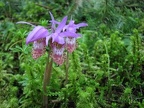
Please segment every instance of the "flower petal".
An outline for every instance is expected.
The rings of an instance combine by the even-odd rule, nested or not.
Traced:
[[[52,20],[51,21],[53,30],[54,29],[56,28],[55,25],[55,20],[51,12],[49,12]]]
[[[48,45],[48,42],[51,37],[51,35],[50,35],[46,37],[46,45]]]
[[[61,23],[55,20],[53,21],[54,20],[50,20],[49,22],[57,24],[59,24]]]
[[[67,16],[65,16],[62,20],[58,26],[56,30],[57,34],[58,32],[59,34],[65,25],[67,20]]]
[[[64,38],[59,36],[55,39],[54,43],[55,42],[56,42],[60,44],[64,44],[65,42]]]
[[[53,43],[58,36],[58,33],[54,32],[56,33],[52,33],[52,41]]]
[[[64,37],[73,37],[77,38],[77,37],[81,36],[81,35],[77,33],[73,33],[68,31],[64,32],[63,32],[59,34],[59,36]]]
[[[44,38],[47,36],[48,36],[49,32],[48,34],[48,30],[41,26],[36,26],[29,34],[26,39],[26,44],[31,43],[29,42],[33,42],[39,39]]]
[[[75,25],[74,23],[75,21],[74,20],[70,20],[69,24],[70,26]]]
[[[70,25],[66,25],[64,26],[62,31],[65,31],[69,26]]]
[[[88,24],[86,23],[78,23],[80,24],[76,24],[76,29],[79,29],[81,27],[88,26]]]

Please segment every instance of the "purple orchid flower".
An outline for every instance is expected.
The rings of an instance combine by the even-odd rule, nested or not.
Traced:
[[[17,24],[27,24],[33,26],[31,27],[35,27],[34,28],[28,35],[26,39],[26,44],[28,44],[32,42],[33,44],[32,55],[34,59],[37,59],[38,58],[45,53],[46,39],[46,38],[49,34],[48,30],[42,26],[36,26],[28,22],[20,21],[21,22],[17,22]]]
[[[71,20],[68,25],[66,25],[63,29],[63,31],[68,31],[72,33],[76,33],[77,32],[77,28],[78,29],[81,27],[88,26],[88,24],[84,23],[75,24],[74,21],[75,20]],[[68,35],[66,39],[66,47],[67,51],[71,53],[75,50],[77,45],[76,44],[76,38],[78,37]],[[80,37],[80,34],[79,35]]]
[[[49,34],[48,30],[42,26],[38,26],[34,27],[34,28],[29,34],[26,39],[26,44],[30,44],[28,43],[36,41],[40,39],[46,38]]]
[[[33,26],[34,28],[28,35],[26,39],[26,44],[33,43],[32,55],[35,60],[45,53],[45,50],[46,44],[47,46],[50,39],[50,46],[52,49],[52,51],[51,56],[55,63],[59,65],[63,64],[63,63],[65,59],[64,51],[65,49],[65,45],[68,52],[73,52],[75,50],[76,46],[76,38],[80,37],[81,35],[77,33],[76,34],[78,28],[83,27],[88,25],[86,23],[82,23],[76,24],[75,25],[74,20],[70,20],[69,24],[67,26],[66,24],[67,20],[67,16],[64,17],[61,22],[56,21],[53,16],[51,12],[49,12],[52,20],[50,21],[52,25],[51,28],[51,33],[49,34],[48,30],[42,26],[36,26],[27,22],[21,21],[17,23],[27,24]]]
[[[84,27],[89,25],[87,23],[83,23],[75,24],[74,20],[70,20],[69,24],[64,27],[63,30],[66,30],[73,33],[76,33],[76,30],[80,28],[80,27]]]
[[[28,43],[33,42],[32,57],[35,59],[39,58],[41,56],[45,53],[46,39],[46,38],[49,34],[49,33],[47,29],[41,26],[36,26],[29,34],[26,39],[26,44],[30,44]]]
[[[52,49],[52,53],[51,57],[53,58],[54,62],[58,64],[59,65],[63,64],[64,60],[65,57],[63,53],[64,53],[65,41],[65,37],[68,36],[78,37],[80,35],[78,34],[67,31],[62,31],[65,26],[66,26],[67,16],[64,17],[61,22],[56,22],[54,19],[53,15],[50,13],[52,19],[51,24],[52,22],[52,29],[54,29],[53,33],[51,34],[47,37],[46,36],[46,40],[47,44],[46,42],[47,46],[48,44],[49,39],[53,38],[52,39],[51,43]],[[55,25],[58,24],[58,26],[55,30]]]
[[[65,31],[62,32],[62,31],[66,25],[67,17],[67,16],[64,17],[61,22],[56,21],[51,13],[50,14],[50,15],[52,19],[51,21],[52,25],[52,30],[54,27],[54,30],[52,34],[51,33],[49,37],[47,37],[47,41],[46,41],[47,43],[49,39],[52,38],[52,43],[55,42],[59,43],[60,44],[64,44],[65,43],[64,38],[65,37],[69,36],[76,37],[80,36],[80,34],[76,34],[75,32]],[[58,26],[55,30],[55,25],[58,24]]]
[[[51,57],[56,64],[61,65],[63,64],[64,60],[64,53],[63,55],[64,49],[64,44],[65,42],[63,37],[61,36],[63,32],[61,32],[66,23],[67,19],[67,16],[63,18],[63,20],[59,23],[57,28],[55,30],[55,23],[56,25],[54,18],[52,14],[50,13],[52,19],[51,24],[52,22],[52,34],[50,34],[46,39],[47,44],[46,42],[47,46],[48,44],[48,42],[51,37],[52,39],[51,44],[52,50],[52,52]]]
[[[56,29],[57,30],[52,31],[54,32],[52,33],[47,37],[46,38],[46,43],[48,46],[48,42],[51,37],[52,39],[52,43],[55,42],[59,43],[60,44],[64,44],[65,42],[64,43],[64,38],[60,35],[62,35],[62,32],[61,32],[66,23],[67,19],[67,15],[66,17],[64,17],[62,21],[60,23]],[[54,24],[56,23],[52,22],[52,28],[56,25]],[[52,21],[53,21],[53,20],[52,19]]]

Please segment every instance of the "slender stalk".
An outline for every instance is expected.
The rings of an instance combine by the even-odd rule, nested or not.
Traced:
[[[43,85],[44,94],[43,97],[43,108],[48,108],[48,96],[46,96],[47,89],[46,88],[49,84],[52,70],[52,62],[53,64],[52,58],[50,62],[49,61],[49,57],[48,55],[48,60],[46,65],[46,69],[44,74]]]
[[[64,84],[66,85],[68,81],[68,76],[69,64],[69,53],[67,52],[66,65],[66,70],[65,83]]]

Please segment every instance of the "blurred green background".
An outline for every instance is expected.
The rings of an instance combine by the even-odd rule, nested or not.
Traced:
[[[64,84],[65,78],[65,65],[59,66],[53,65],[53,70],[50,84],[47,88],[47,95],[49,98],[49,108],[144,108],[144,35],[144,0],[0,0],[0,108],[41,108],[42,104],[42,98],[43,92],[42,88],[44,69],[45,71],[46,60],[48,53],[44,55],[36,61],[32,59],[31,52],[32,45],[26,45],[25,40],[29,32],[32,28],[27,25],[15,24],[19,21],[26,21],[36,25],[49,26],[49,22],[50,18],[49,11],[53,13],[55,19],[60,20],[67,15],[70,19],[72,16],[76,23],[86,22],[89,26],[78,30],[83,36],[77,40],[78,44],[77,48],[70,56],[70,62],[68,82],[65,86]]]

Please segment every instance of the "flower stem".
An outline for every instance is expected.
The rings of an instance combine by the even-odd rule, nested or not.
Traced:
[[[48,60],[46,65],[46,69],[44,74],[43,85],[44,94],[43,95],[43,108],[48,108],[48,96],[46,95],[47,91],[46,87],[49,85],[51,74],[52,70],[52,66],[53,60],[51,59],[50,63],[49,61],[49,57],[48,55]]]
[[[68,75],[69,63],[69,53],[67,52],[66,65],[66,74],[65,81],[64,85],[66,85],[68,81]]]

